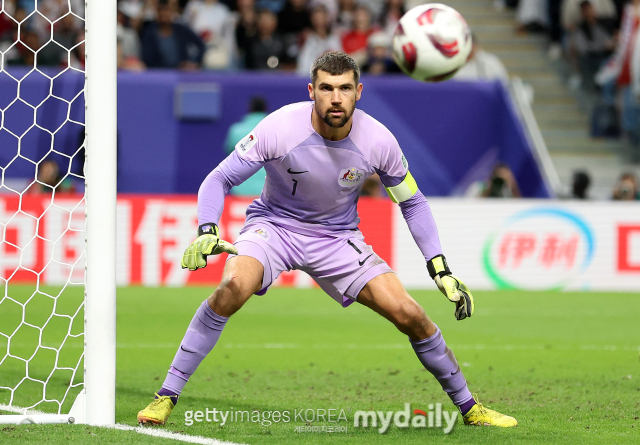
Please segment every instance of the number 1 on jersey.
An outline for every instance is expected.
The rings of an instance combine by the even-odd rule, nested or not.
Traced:
[[[292,179],[293,183],[294,183],[293,185],[292,196],[294,196],[296,192],[298,181],[294,179]]]

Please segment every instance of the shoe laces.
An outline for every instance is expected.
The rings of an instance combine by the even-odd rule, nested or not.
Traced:
[[[489,409],[490,407],[486,407],[481,403],[479,402],[478,397],[476,393],[473,393],[472,396],[478,407],[481,414],[491,418],[498,418],[504,416],[496,411]]]
[[[154,399],[150,405],[150,407],[154,407],[159,406],[165,404],[168,402],[173,403],[171,400],[170,396],[159,396],[159,394],[155,393],[156,398]]]

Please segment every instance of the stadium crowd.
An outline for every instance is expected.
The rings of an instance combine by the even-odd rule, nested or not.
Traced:
[[[398,22],[411,2],[400,0],[373,0],[365,2],[350,0],[119,0],[118,5],[118,39],[119,69],[142,70],[146,68],[163,68],[225,70],[236,69],[259,70],[289,70],[306,74],[313,60],[328,50],[343,50],[354,57],[365,72],[376,74],[400,71],[391,58],[391,40]],[[8,65],[33,65],[36,57],[38,66],[83,66],[84,25],[82,21],[84,6],[80,0],[39,0],[36,11],[35,0],[5,0],[4,9],[0,16],[0,51],[6,52],[5,60]]]
[[[284,70],[306,75],[313,61],[328,50],[343,50],[355,59],[366,74],[398,73],[399,69],[391,57],[392,38],[400,18],[410,8],[425,1],[412,0],[118,0],[118,68],[124,70],[142,71],[148,68],[164,68],[188,70],[250,70],[265,71]],[[640,37],[640,0],[494,0],[496,8],[516,8],[519,33],[546,33],[549,38],[549,57],[554,60],[564,59],[573,72],[569,83],[597,97],[599,102],[592,111],[592,134],[619,137],[622,129],[640,154],[640,46],[636,42]],[[4,0],[0,16],[0,47],[5,65],[68,67],[83,68],[84,62],[84,2],[80,0],[37,0],[21,0]],[[474,49],[466,66],[458,73],[457,78],[466,80],[479,78],[508,80],[508,73],[497,57],[482,50],[474,35]],[[519,197],[517,184],[497,188],[490,177],[482,186],[480,196],[492,196],[490,190],[499,190],[506,196]],[[613,193],[614,197],[627,196],[640,197],[636,178],[630,193]],[[380,189],[373,184],[370,193],[376,197]]]
[[[515,8],[519,25],[518,32],[547,33],[549,40],[548,55],[551,60],[563,60],[569,68],[568,84],[573,90],[583,94],[591,105],[591,135],[597,137],[627,137],[633,149],[632,162],[640,162],[640,32],[640,0],[495,0],[495,6],[499,9],[506,7]]]

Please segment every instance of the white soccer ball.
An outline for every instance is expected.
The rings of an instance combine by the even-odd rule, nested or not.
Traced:
[[[399,67],[408,75],[416,80],[435,82],[449,79],[465,64],[472,48],[472,38],[470,29],[461,14],[454,9],[446,5],[438,3],[431,3],[417,6],[406,12],[400,20],[393,39],[393,56]]]

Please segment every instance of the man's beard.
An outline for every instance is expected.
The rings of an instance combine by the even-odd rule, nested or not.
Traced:
[[[344,127],[347,122],[350,118],[354,112],[355,106],[354,107],[349,114],[345,109],[341,108],[331,108],[326,112],[324,117],[322,118],[325,123],[329,126],[335,128],[340,128]],[[337,121],[329,114],[333,111],[342,111],[343,113],[342,117]]]

